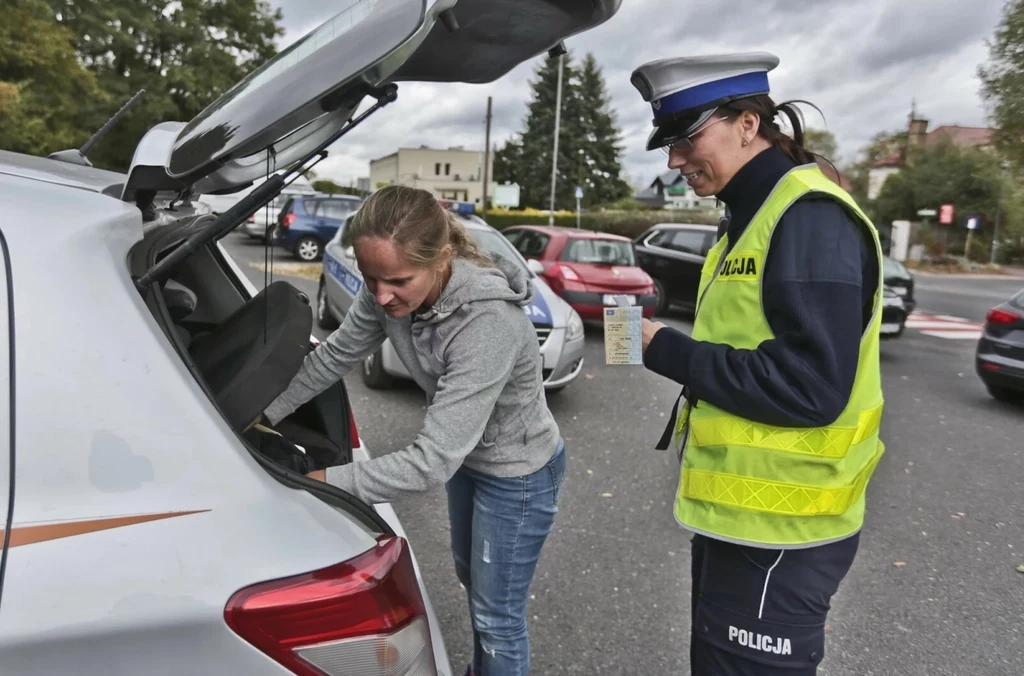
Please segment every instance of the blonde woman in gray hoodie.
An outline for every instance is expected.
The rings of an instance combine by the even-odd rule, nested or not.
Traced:
[[[344,376],[389,339],[406,369],[427,394],[428,405],[422,430],[411,445],[368,461],[329,468],[310,474],[371,503],[389,502],[446,485],[453,555],[458,578],[467,590],[474,638],[474,661],[468,673],[483,676],[521,676],[529,673],[530,654],[526,617],[529,588],[544,543],[553,526],[566,465],[564,443],[547,404],[543,388],[539,347],[534,327],[524,311],[534,293],[527,274],[511,261],[483,254],[456,219],[428,191],[392,185],[370,195],[346,227],[342,240],[353,248],[364,282],[341,326],[308,356],[286,391],[267,408],[265,417],[275,424]]]

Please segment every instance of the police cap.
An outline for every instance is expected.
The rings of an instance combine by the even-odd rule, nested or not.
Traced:
[[[655,129],[647,143],[648,150],[664,147],[692,133],[708,120],[716,108],[736,99],[770,93],[767,72],[779,65],[779,57],[765,52],[741,53],[698,56],[658,60],[643,64],[632,73],[631,83],[651,105],[654,116],[653,122]]]

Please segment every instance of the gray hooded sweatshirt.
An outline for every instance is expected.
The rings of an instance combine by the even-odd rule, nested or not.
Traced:
[[[497,268],[480,267],[464,259],[454,259],[451,277],[439,298],[427,312],[397,319],[387,315],[364,284],[340,327],[310,354],[288,388],[266,409],[265,416],[273,425],[340,379],[389,339],[409,374],[426,391],[428,404],[423,428],[414,442],[404,449],[370,460],[326,469],[326,481],[370,503],[389,502],[441,486],[462,466],[496,477],[515,477],[530,474],[544,466],[557,450],[561,434],[546,403],[537,334],[524,309],[535,294],[526,272],[506,259],[494,255]]]

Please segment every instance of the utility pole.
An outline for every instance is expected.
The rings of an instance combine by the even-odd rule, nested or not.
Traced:
[[[994,229],[993,238],[991,248],[990,263],[995,265],[997,254],[997,250],[999,243],[999,231],[1001,223],[1001,204],[1003,197],[1003,192],[1005,184],[1005,173],[1009,166],[1009,162],[1005,160],[1001,162],[1000,185]]]
[[[492,117],[492,97],[489,96],[487,100],[485,155],[484,154],[482,212],[486,220],[488,196],[488,189],[490,178],[489,172],[490,160],[490,136]]]
[[[551,182],[550,209],[548,223],[550,225],[554,225],[554,212],[557,172],[558,150],[560,123],[561,98],[562,92],[563,66],[564,54],[559,54],[558,75],[556,93],[556,103],[554,133],[553,156]]]

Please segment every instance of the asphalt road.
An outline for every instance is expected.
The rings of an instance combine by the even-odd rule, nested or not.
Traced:
[[[915,273],[915,297],[920,309],[935,313],[942,313],[974,321],[984,321],[986,313],[991,307],[1005,301],[1014,294],[1024,288],[1024,277],[987,277],[923,275]]]
[[[868,512],[857,559],[833,603],[821,676],[1018,676],[1024,672],[1024,575],[1014,569],[1024,563],[1024,408],[1000,404],[989,398],[973,371],[973,341],[944,340],[909,329],[902,338],[882,344],[883,383],[887,401],[881,434],[888,448],[868,489]],[[679,387],[640,368],[604,366],[601,329],[588,330],[586,364],[581,379],[548,400],[568,444],[568,472],[556,528],[545,549],[532,590],[530,606],[533,674],[688,674],[689,536],[675,524],[670,510],[679,472],[672,456],[652,450]],[[454,665],[468,662],[471,640],[465,600],[450,559],[445,499],[441,491],[396,504],[422,565]],[[388,392],[367,390],[358,374],[345,377],[362,437],[376,454],[400,449],[416,437],[424,412],[424,395],[412,385]],[[1004,280],[919,279],[919,304],[924,308],[977,320],[1014,286]],[[231,235],[225,244],[239,262],[263,260],[262,249]],[[315,282],[293,280],[313,297]],[[247,267],[259,285],[264,273]],[[681,317],[670,322],[684,329],[688,326]],[[279,252],[275,260],[294,260]]]

